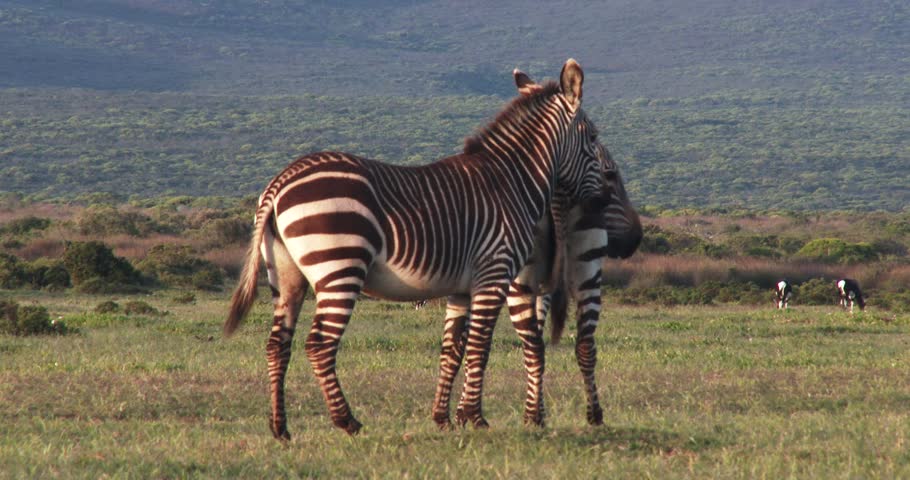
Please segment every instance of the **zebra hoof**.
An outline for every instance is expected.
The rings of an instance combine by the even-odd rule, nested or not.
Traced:
[[[590,425],[595,426],[599,426],[603,425],[603,411],[599,405],[589,410],[587,416],[587,420]]]
[[[539,412],[537,413],[526,413],[523,420],[525,425],[540,427],[544,427],[544,416]]]
[[[433,419],[440,431],[449,431],[454,430],[454,426],[451,421],[448,412],[442,412],[440,413],[434,413]]]
[[[269,424],[270,429],[276,439],[282,442],[288,442],[291,440],[291,436],[286,427],[286,424],[283,423],[277,426],[275,422],[270,421]]]
[[[464,409],[460,408],[456,411],[455,421],[457,425],[464,427],[469,421],[474,428],[481,429],[488,428],[489,426],[488,422],[483,418],[482,414],[479,410],[471,412],[466,412]]]
[[[352,436],[358,434],[363,425],[352,416],[348,416],[350,417],[343,419],[334,421],[335,426],[342,429],[347,433]]]

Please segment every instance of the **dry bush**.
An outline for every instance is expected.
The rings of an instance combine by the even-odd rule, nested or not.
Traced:
[[[248,245],[231,245],[224,247],[205,251],[200,256],[204,259],[209,261],[223,269],[228,277],[235,278],[238,276],[242,268],[242,264],[247,252]]]

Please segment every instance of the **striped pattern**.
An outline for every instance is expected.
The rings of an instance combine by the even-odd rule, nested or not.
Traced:
[[[551,206],[551,214],[538,225],[534,253],[510,287],[507,299],[511,321],[522,342],[524,363],[528,380],[524,416],[525,423],[541,425],[544,418],[542,383],[544,367],[543,325],[552,300],[558,305],[552,337],[557,343],[565,321],[565,288],[577,302],[577,323],[576,356],[584,381],[588,402],[587,417],[590,424],[602,424],[602,416],[594,373],[596,358],[594,335],[598,323],[601,303],[601,270],[604,257],[627,258],[636,251],[642,238],[642,227],[637,213],[628,198],[618,167],[604,146],[594,141],[594,153],[603,165],[602,203],[581,204],[557,192]],[[450,299],[446,319],[434,417],[442,427],[447,419],[443,411],[461,360],[460,340],[468,316]],[[518,83],[520,93],[529,94],[539,88],[526,76]],[[543,293],[555,289],[552,295]]]
[[[484,427],[481,404],[483,381],[493,328],[511,282],[530,255],[534,242],[534,229],[549,207],[555,188],[578,203],[598,201],[602,187],[602,164],[595,151],[594,127],[580,108],[584,72],[573,59],[563,67],[559,83],[548,84],[511,102],[495,120],[466,142],[464,153],[421,167],[396,166],[337,152],[314,153],[296,160],[269,183],[259,200],[252,242],[224,329],[229,336],[249,310],[255,297],[260,255],[265,261],[274,301],[273,327],[267,346],[272,401],[271,428],[276,438],[289,439],[283,392],[292,341],[304,293],[311,285],[316,295],[316,310],[306,342],[306,353],[317,378],[334,424],[352,434],[360,429],[340,386],[335,367],[339,344],[360,293],[404,302],[448,295],[452,300],[446,317],[461,325],[442,348],[462,349],[467,373],[456,420]],[[446,406],[433,411],[438,422],[448,423],[448,392],[437,394],[437,404]]]

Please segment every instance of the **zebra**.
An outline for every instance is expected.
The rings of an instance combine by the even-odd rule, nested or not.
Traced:
[[[540,225],[532,257],[510,287],[507,300],[511,322],[522,341],[528,383],[524,419],[526,423],[542,425],[544,413],[541,378],[544,365],[543,351],[533,342],[542,337],[543,323],[552,299],[556,301],[550,339],[558,343],[566,318],[566,288],[577,302],[579,336],[576,341],[576,357],[584,379],[588,401],[587,416],[590,424],[599,425],[603,423],[594,374],[596,350],[593,338],[600,312],[600,279],[603,257],[628,258],[637,250],[642,238],[640,218],[629,200],[617,165],[606,148],[598,140],[596,153],[604,164],[601,208],[588,208],[556,193],[550,214]],[[461,360],[466,320],[454,306],[448,306],[444,333],[444,346],[440,360],[440,371],[434,408],[434,418],[442,429],[448,426],[448,398]],[[543,88],[524,73],[515,71],[516,83],[521,95],[531,95]]]
[[[845,309],[849,308],[851,315],[854,311],[854,304],[858,305],[861,312],[865,307],[865,302],[858,283],[856,280],[848,278],[837,280],[836,285],[839,297],[839,304]]]
[[[790,283],[786,280],[780,280],[776,285],[775,291],[776,299],[776,304],[778,309],[787,309],[789,301],[792,295],[792,288]]]
[[[334,425],[353,435],[363,426],[354,417],[336,376],[336,353],[359,293],[403,302],[448,295],[448,311],[472,312],[464,346],[466,373],[457,422],[487,427],[482,411],[482,386],[493,329],[511,282],[532,251],[535,226],[548,210],[554,190],[592,209],[600,202],[602,163],[597,154],[596,129],[581,107],[584,72],[573,58],[564,63],[557,82],[550,82],[532,95],[521,95],[509,103],[491,122],[465,141],[464,152],[420,167],[397,166],[338,152],[318,152],[298,158],[270,181],[258,201],[252,239],[224,326],[225,336],[233,334],[255,300],[260,254],[265,261],[274,304],[273,324],[267,345],[271,406],[269,425],[275,438],[289,440],[284,392],[284,383],[298,317],[307,288],[312,285],[316,299],[316,310],[305,348]],[[531,340],[542,355],[542,340],[537,336]]]

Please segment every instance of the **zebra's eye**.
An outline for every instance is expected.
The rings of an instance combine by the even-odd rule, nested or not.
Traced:
[[[613,182],[612,181],[616,180],[617,176],[616,172],[612,170],[605,172],[605,176],[606,180]]]

